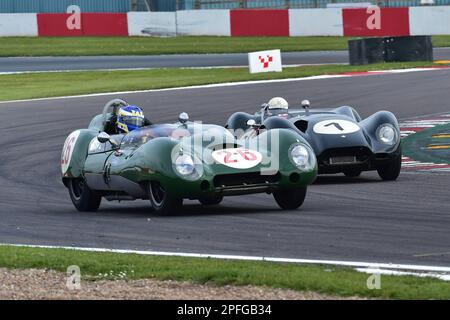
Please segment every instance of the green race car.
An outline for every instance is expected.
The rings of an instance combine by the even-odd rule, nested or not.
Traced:
[[[295,209],[303,205],[307,186],[313,182],[317,175],[317,163],[313,150],[306,141],[290,130],[285,129],[259,130],[256,126],[254,132],[247,133],[238,139],[226,129],[219,126],[190,122],[187,113],[180,114],[177,124],[151,124],[147,119],[144,127],[125,134],[115,134],[113,129],[118,107],[128,105],[124,100],[116,99],[106,104],[102,114],[95,116],[87,129],[73,131],[66,140],[63,149],[61,159],[62,178],[64,185],[68,188],[73,205],[80,211],[94,211],[98,209],[103,198],[109,201],[120,200],[149,199],[152,207],[159,214],[175,213],[181,206],[184,199],[195,199],[206,205],[219,204],[225,196],[259,193],[272,193],[279,206],[283,209]]]

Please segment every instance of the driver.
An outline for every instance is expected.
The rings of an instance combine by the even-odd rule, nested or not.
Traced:
[[[288,110],[289,105],[288,104],[288,103],[284,98],[280,97],[275,97],[271,99],[270,100],[267,104],[268,106],[268,110],[278,110],[282,109],[283,110]]]
[[[129,106],[124,106],[119,109],[117,113],[117,120],[116,124],[118,133],[122,134],[125,133],[125,134],[142,127],[145,125],[145,119],[143,111],[140,107],[136,106],[128,105]]]

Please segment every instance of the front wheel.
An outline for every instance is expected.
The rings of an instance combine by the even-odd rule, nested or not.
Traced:
[[[397,158],[385,165],[378,167],[377,170],[378,173],[381,178],[386,181],[393,181],[397,179],[400,173],[402,164],[402,160],[401,153]]]
[[[307,188],[305,187],[295,189],[290,189],[277,191],[273,193],[274,198],[277,203],[281,209],[286,210],[293,210],[298,208],[302,205],[304,201],[306,196]]]
[[[157,214],[162,215],[167,215],[174,214],[181,208],[183,199],[175,197],[169,194],[160,183],[156,181],[151,181],[148,186],[148,190],[150,202],[153,208]]]
[[[85,180],[80,178],[81,179],[71,179],[68,183],[69,194],[74,205],[78,211],[87,212],[97,211],[100,205],[102,198],[88,187]]]

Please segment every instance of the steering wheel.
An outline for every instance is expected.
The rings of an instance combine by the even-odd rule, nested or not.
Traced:
[[[112,116],[116,118],[118,109],[123,106],[127,106],[128,104],[127,102],[121,99],[113,99],[106,104],[103,109],[103,126],[105,126],[107,121],[107,116],[108,112],[112,107],[112,113],[111,111]]]

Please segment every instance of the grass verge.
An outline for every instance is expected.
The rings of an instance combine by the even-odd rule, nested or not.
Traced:
[[[273,49],[280,49],[284,51],[338,50],[346,50],[348,38],[342,37],[240,37],[182,36],[180,37],[22,37],[0,38],[0,56],[81,56],[104,55],[144,55],[177,54],[218,53],[234,53]]]
[[[174,68],[131,71],[99,71],[77,72],[47,73],[36,73],[9,75],[0,75],[0,101],[85,94],[107,92],[143,90],[217,83],[257,80],[263,80],[304,77],[318,75],[380,70],[410,68],[422,66],[433,66],[433,63],[425,62],[415,62],[413,63],[389,63],[360,66],[336,65],[305,66],[301,67],[285,68],[283,73],[250,74],[246,68],[200,69],[180,69]]]
[[[347,50],[349,37],[326,36],[318,37],[224,37],[202,36],[181,36],[179,37],[7,37],[0,38],[0,56],[81,56],[104,55],[148,55],[171,54],[218,53],[235,53],[274,49],[280,49],[284,52],[295,51],[310,51]],[[434,47],[450,46],[450,36],[433,36],[433,43]]]
[[[357,272],[351,269],[329,266],[289,264],[265,262],[239,261],[193,258],[153,256],[145,256],[133,254],[98,253],[61,249],[49,249],[0,246],[0,267],[24,269],[28,268],[47,269],[66,272],[68,266],[75,265],[79,266],[84,280],[111,279],[122,279],[124,273],[127,279],[148,279],[190,281],[198,283],[209,283],[219,285],[252,285],[291,289],[299,291],[310,291],[330,295],[406,299],[450,299],[450,287],[448,282],[430,278],[421,278],[409,276],[381,276],[381,290],[369,290],[366,284],[369,275]]]

